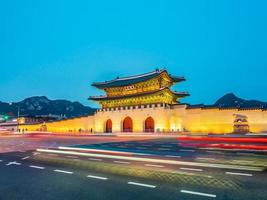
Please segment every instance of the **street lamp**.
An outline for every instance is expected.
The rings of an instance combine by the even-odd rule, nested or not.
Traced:
[[[14,107],[18,108],[17,109],[17,118],[19,118],[20,114],[20,106],[18,105]],[[8,104],[11,106],[14,104],[11,102]]]

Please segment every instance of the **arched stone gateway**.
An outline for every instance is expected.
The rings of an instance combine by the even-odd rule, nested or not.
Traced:
[[[133,132],[133,122],[131,118],[130,117],[126,117],[123,121],[123,132]]]
[[[106,133],[112,133],[112,123],[111,119],[109,119],[106,121],[106,125],[105,129]]]
[[[152,117],[148,117],[145,121],[145,128],[144,132],[154,132],[154,119]]]
[[[239,115],[235,114],[234,117],[235,117],[233,131],[235,133],[247,133],[251,132],[249,130],[249,126],[247,118],[247,116],[241,115]]]

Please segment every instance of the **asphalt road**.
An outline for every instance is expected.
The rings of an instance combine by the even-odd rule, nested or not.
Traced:
[[[153,163],[144,161],[120,160],[107,157],[97,158],[93,156],[65,155],[54,153],[42,153],[30,150],[28,151],[22,150],[0,154],[0,199],[75,199],[90,199],[94,200],[111,199],[175,199],[188,200],[209,199],[232,200],[236,199],[249,200],[263,200],[267,199],[267,192],[265,191],[267,184],[266,175],[266,171],[255,171],[217,168],[209,167],[208,164],[229,164],[237,166],[253,166],[265,168],[267,159],[265,155],[260,153],[244,152],[237,151],[233,152],[218,151],[185,148],[180,146],[175,139],[161,139],[151,140],[143,139],[139,141],[129,139],[122,141],[109,141],[103,138],[101,144],[101,139],[97,138],[97,144],[86,145],[89,148],[93,148],[111,150],[117,150],[127,152],[135,152],[145,154],[134,156],[138,158],[146,158],[192,162],[196,163],[201,162],[207,163],[206,167],[179,165],[173,165],[166,163]],[[122,167],[129,166],[146,170],[152,170],[156,171],[159,178],[164,171],[173,172],[177,172],[186,176],[203,176],[203,184],[196,184],[192,183],[188,184],[166,182],[161,180],[143,178],[139,176],[124,175],[105,172],[96,170],[80,168],[78,164],[85,161],[90,164],[99,163],[103,166],[110,164],[116,165],[118,170]],[[228,180],[239,183],[241,187],[239,191],[232,188],[223,188],[204,185],[206,181],[211,177],[220,180]],[[74,163],[70,165],[48,162],[41,162],[36,158],[40,155],[57,160],[64,159]],[[86,143],[76,142],[70,145],[79,146]],[[36,146],[39,148],[43,146],[43,142],[42,145]]]

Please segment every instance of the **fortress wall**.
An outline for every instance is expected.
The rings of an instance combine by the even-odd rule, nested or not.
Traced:
[[[250,127],[250,131],[253,132],[257,133],[262,132],[267,132],[267,111],[257,110],[243,110],[239,111],[239,114],[248,116],[248,122]]]
[[[81,129],[81,132],[91,132],[91,128],[93,132],[101,133],[105,132],[105,126],[108,119],[112,119],[112,132],[122,132],[122,123],[125,117],[130,116],[133,121],[133,132],[144,132],[144,123],[147,117],[153,117],[155,124],[155,132],[177,132],[185,130],[187,131],[199,133],[233,133],[234,127],[235,114],[246,116],[250,131],[254,133],[267,132],[267,111],[263,111],[259,109],[251,110],[226,109],[222,110],[216,108],[208,109],[194,108],[196,109],[186,109],[186,105],[177,105],[171,109],[162,107],[142,108],[108,111],[99,111],[93,116],[84,117],[58,121],[56,122],[50,122],[46,123],[47,131],[51,132],[64,133],[72,132],[77,134]],[[33,124],[31,125],[19,125],[19,129],[27,131],[35,131],[39,130],[43,124]]]
[[[208,109],[204,109],[198,108],[200,109],[188,109],[186,110],[186,114],[184,118],[183,123],[185,130],[192,132],[209,133],[229,133],[233,132],[233,124],[234,118],[233,114],[234,114],[236,110],[230,110]]]
[[[26,131],[36,131],[40,129],[40,126],[43,124],[26,124],[28,125],[23,124],[19,124],[18,127],[18,131],[19,129],[21,133],[23,130]]]
[[[82,132],[89,132],[94,130],[94,116],[86,116],[88,117],[83,117],[71,119],[55,122],[47,123],[47,127],[48,131],[53,132],[75,132],[73,133]]]
[[[247,117],[249,128],[250,126],[250,131],[255,133],[262,132],[267,130],[267,112],[259,109],[255,110],[246,110],[230,109],[222,110],[214,108],[212,109],[203,109],[200,108],[196,109],[187,109],[186,114],[183,119],[183,125],[186,130],[191,132],[212,133],[232,133],[234,129],[234,121],[235,119],[234,114],[242,115]]]
[[[70,119],[52,122],[49,122],[45,123],[48,132],[65,133],[69,132],[78,133],[79,131],[82,132],[91,132],[91,128],[93,132],[94,130],[94,116],[86,116],[88,117],[83,117]],[[23,125],[19,125],[19,127],[22,131],[22,129],[30,131],[36,131],[40,130],[42,125],[44,125],[44,123],[40,123],[42,124]]]

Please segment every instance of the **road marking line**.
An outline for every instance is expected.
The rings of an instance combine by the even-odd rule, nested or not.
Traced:
[[[109,178],[97,176],[91,175],[89,175],[86,177],[91,178],[102,180],[107,180]]]
[[[135,147],[138,149],[148,149],[145,147]]]
[[[156,186],[154,185],[145,184],[136,182],[128,182],[128,184],[133,185],[142,186],[143,187],[156,188]]]
[[[30,158],[30,156],[25,156],[27,157],[24,157],[20,160],[24,160]]]
[[[39,169],[45,169],[45,167],[35,166],[36,165],[31,165],[28,167]]]
[[[96,161],[102,161],[102,159],[92,158],[88,158],[89,160]]]
[[[153,145],[145,145],[145,144],[142,146],[147,147],[151,147]]]
[[[189,152],[195,152],[195,150],[187,149],[180,149],[180,151]]]
[[[217,195],[205,193],[200,192],[196,192],[187,190],[182,190],[179,192],[184,193],[196,195],[210,197],[215,198],[216,196]]]
[[[58,172],[68,174],[73,174],[73,172],[61,170],[56,169],[56,170],[53,171]]]
[[[36,152],[34,153],[32,154],[34,155],[39,155],[41,153]]]
[[[14,161],[12,162],[8,162],[10,163],[6,164],[6,166],[15,165],[21,165],[21,163]]]
[[[189,168],[179,168],[182,170],[196,171],[203,171],[203,169]]]
[[[165,166],[159,165],[149,164],[145,164],[145,166],[153,167],[157,167],[161,168]]]
[[[161,150],[166,151],[171,149],[169,148],[158,148],[158,150]]]
[[[161,147],[166,147],[171,148],[173,146],[169,145],[161,145]]]
[[[125,164],[130,164],[130,162],[118,161],[113,161],[114,163]]]
[[[165,157],[176,158],[181,158],[181,156],[169,155],[165,155]]]
[[[196,174],[188,172],[178,171],[174,171],[171,173],[181,174],[186,175],[195,176]]]
[[[240,173],[232,172],[225,172],[226,174],[233,175],[246,176],[253,176],[253,174]]]
[[[123,148],[128,148],[126,146],[121,145],[119,146],[116,147]]]
[[[209,153],[219,154],[223,154],[223,152],[212,150],[214,151],[205,151]]]

